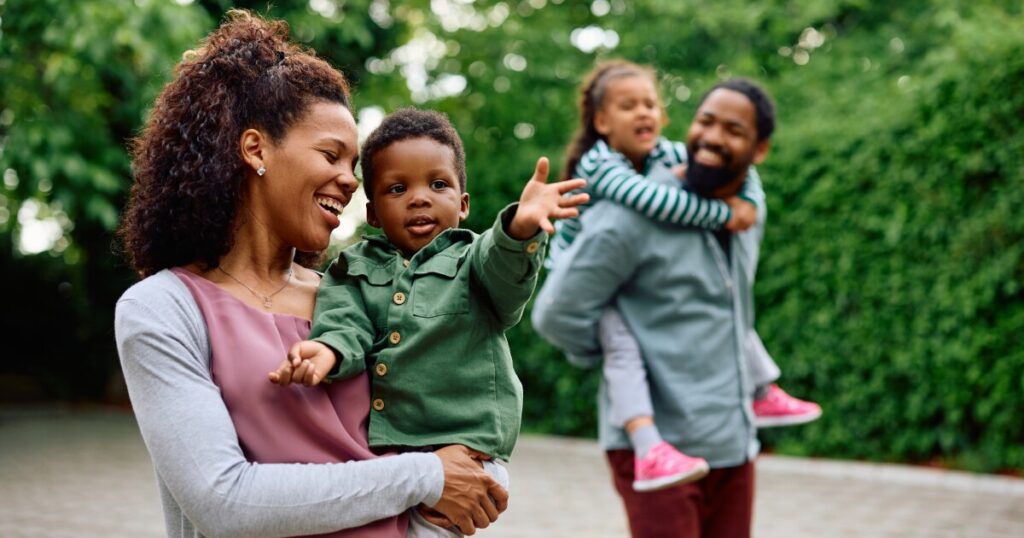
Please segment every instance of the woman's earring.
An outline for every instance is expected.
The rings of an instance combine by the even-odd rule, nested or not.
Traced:
[[[257,174],[261,177],[265,175],[266,171],[266,170],[265,166],[261,165],[256,171]]]

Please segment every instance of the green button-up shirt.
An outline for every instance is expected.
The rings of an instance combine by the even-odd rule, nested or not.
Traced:
[[[464,229],[448,229],[408,260],[384,236],[371,236],[345,250],[328,270],[318,292],[311,338],[334,348],[338,358],[337,372],[332,378],[349,378],[368,368],[373,385],[369,427],[369,445],[420,447],[460,443],[499,459],[508,460],[521,427],[522,387],[513,369],[512,358],[504,332],[520,321],[524,308],[534,290],[548,237],[541,232],[526,241],[513,240],[505,231],[517,208],[514,204],[502,211],[491,230],[479,235]]]

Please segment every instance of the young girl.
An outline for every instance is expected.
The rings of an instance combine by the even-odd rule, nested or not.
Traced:
[[[658,221],[681,226],[696,226],[721,233],[740,232],[750,227],[756,217],[756,206],[764,203],[764,195],[757,173],[752,167],[740,195],[722,200],[704,198],[681,188],[647,182],[644,176],[653,164],[660,162],[684,177],[687,151],[685,145],[658,137],[664,123],[654,70],[630,62],[616,61],[598,65],[581,86],[581,126],[570,144],[563,179],[575,177],[589,180],[586,189],[593,199],[611,199]],[[637,342],[617,311],[609,307],[600,321],[600,336],[604,357],[603,373],[608,391],[611,418],[625,429],[636,452],[634,490],[649,491],[696,480],[708,473],[708,464],[701,458],[688,457],[663,440],[654,423],[643,360]],[[772,383],[781,374],[754,331],[748,335],[746,357],[756,388],[754,410],[758,427],[798,424],[816,419],[821,412],[819,405],[793,398]],[[554,265],[580,229],[579,218],[558,221],[548,263]]]

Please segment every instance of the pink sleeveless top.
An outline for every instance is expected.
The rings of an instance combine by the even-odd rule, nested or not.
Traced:
[[[248,461],[262,463],[332,463],[370,459],[377,456],[368,449],[367,430],[370,400],[370,386],[366,375],[315,387],[296,385],[282,387],[271,383],[266,376],[283,361],[291,345],[307,338],[311,327],[310,320],[289,315],[263,312],[246,304],[212,282],[187,270],[176,268],[172,270],[191,292],[205,320],[209,334],[211,354],[210,366],[213,382],[217,385],[234,424],[242,450]],[[320,536],[381,538],[402,537],[406,535],[407,517],[403,515],[382,520],[358,528]]]

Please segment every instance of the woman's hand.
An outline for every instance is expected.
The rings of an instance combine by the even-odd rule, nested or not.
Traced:
[[[507,508],[508,492],[483,470],[480,460],[488,458],[461,445],[450,445],[434,452],[441,459],[444,470],[444,487],[441,498],[433,508],[455,525],[466,535],[472,535],[480,528],[485,528],[497,519],[499,514]],[[429,517],[430,522],[437,524],[441,523],[437,518]]]
[[[534,174],[524,187],[515,216],[506,231],[510,237],[519,240],[528,239],[536,234],[539,229],[543,229],[546,233],[554,233],[554,227],[551,220],[579,216],[578,206],[589,201],[589,195],[584,193],[567,196],[562,195],[586,186],[586,181],[582,179],[573,179],[552,184],[547,184],[549,166],[547,157],[541,157],[537,163]]]

